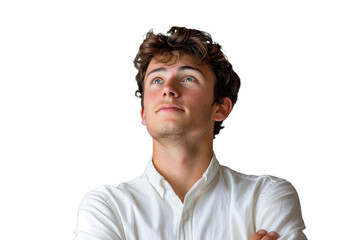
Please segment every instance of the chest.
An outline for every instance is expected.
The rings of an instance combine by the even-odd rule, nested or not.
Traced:
[[[203,239],[248,239],[255,230],[254,223],[250,201],[231,194],[232,192],[220,191],[213,195],[213,191],[200,193],[188,198],[182,204],[175,196],[157,200],[147,199],[147,203],[142,205],[143,209],[136,208],[132,214],[122,219],[125,233],[126,239],[176,239],[180,240]]]

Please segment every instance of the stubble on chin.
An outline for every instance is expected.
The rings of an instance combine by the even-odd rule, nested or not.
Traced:
[[[183,139],[186,134],[187,130],[183,128],[178,126],[163,126],[158,129],[148,129],[149,134],[151,135],[153,139],[157,140],[168,139],[168,140],[173,139]]]

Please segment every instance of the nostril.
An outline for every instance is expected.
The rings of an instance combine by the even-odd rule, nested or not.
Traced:
[[[169,89],[164,89],[163,95],[164,97],[166,96],[170,97],[168,96],[174,97],[178,97],[178,95],[177,91]]]

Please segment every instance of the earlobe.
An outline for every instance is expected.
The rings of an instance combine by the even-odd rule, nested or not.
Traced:
[[[145,127],[146,126],[146,122],[145,113],[143,108],[141,108],[141,115],[142,123]]]
[[[230,99],[231,98],[226,97],[221,100],[221,103],[218,103],[217,109],[214,115],[213,119],[218,122],[223,121],[228,117],[232,109],[232,103]]]

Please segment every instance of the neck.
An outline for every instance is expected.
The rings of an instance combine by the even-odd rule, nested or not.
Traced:
[[[202,176],[208,167],[213,155],[212,143],[212,138],[208,138],[203,141],[172,142],[165,139],[164,141],[153,139],[153,162],[156,169],[170,184],[182,202],[183,202],[186,194],[191,188]]]

